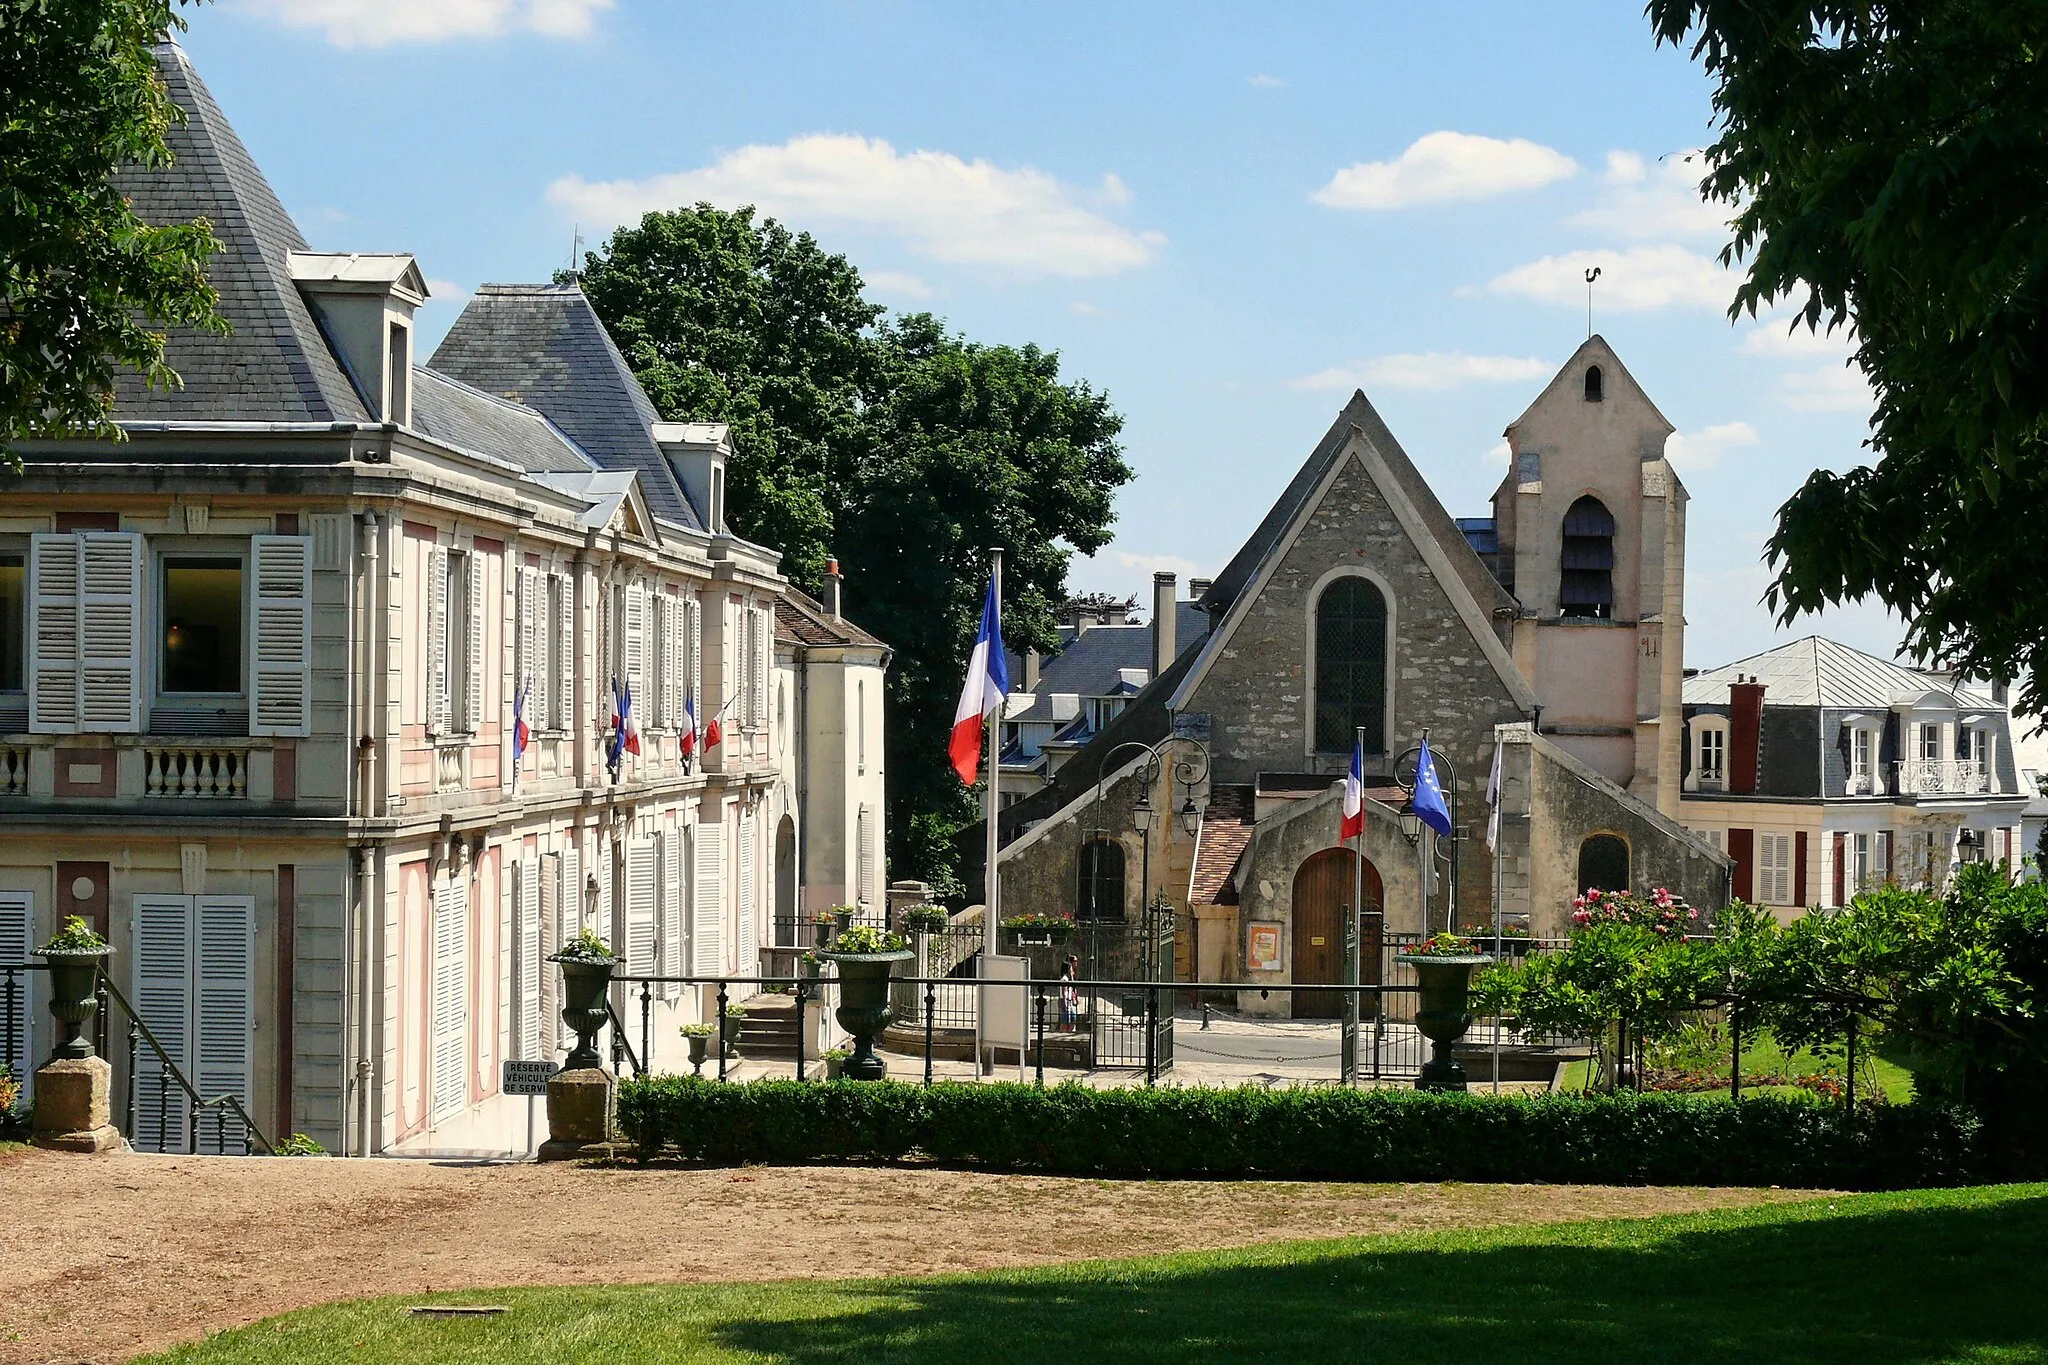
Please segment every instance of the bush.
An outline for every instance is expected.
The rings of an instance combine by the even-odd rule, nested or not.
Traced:
[[[717,1164],[924,1159],[983,1168],[1092,1176],[1713,1185],[1870,1189],[1963,1184],[1977,1177],[1978,1127],[1966,1110],[1929,1105],[1875,1107],[1855,1112],[1799,1096],[1748,1100],[1653,1094],[1499,1096],[1380,1090],[1163,1088],[1158,1090],[959,1083],[923,1088],[891,1081],[831,1086],[775,1080],[726,1085],[677,1075],[622,1082],[618,1110],[620,1126],[646,1160],[671,1150],[685,1160]]]

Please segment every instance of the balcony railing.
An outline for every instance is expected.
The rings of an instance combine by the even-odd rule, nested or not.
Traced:
[[[1899,763],[1897,789],[1901,794],[1924,795],[1965,795],[1986,793],[1991,789],[1987,773],[1974,759],[1909,759]]]
[[[210,799],[241,799],[248,795],[248,755],[245,749],[202,745],[151,745],[144,748],[144,795],[151,797]]]
[[[15,745],[0,745],[0,795],[26,795],[29,789],[29,765],[30,749]]]

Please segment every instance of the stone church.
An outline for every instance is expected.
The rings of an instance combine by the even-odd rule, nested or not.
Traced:
[[[1603,339],[1592,336],[1506,431],[1511,462],[1487,517],[1452,519],[1363,393],[1355,393],[1261,522],[1214,581],[1192,584],[1206,629],[1154,652],[1162,665],[1047,787],[1001,812],[1003,913],[1069,911],[1084,919],[1131,922],[1163,899],[1175,915],[1178,977],[1244,983],[1245,1008],[1299,1014],[1335,1012],[1334,995],[1287,992],[1289,983],[1340,981],[1344,918],[1360,874],[1354,852],[1339,841],[1343,774],[1360,731],[1365,751],[1364,898],[1369,927],[1399,936],[1495,921],[1544,937],[1562,934],[1580,889],[1666,886],[1710,911],[1727,900],[1728,858],[1679,824],[1685,491],[1663,453],[1672,428]],[[1454,837],[1410,836],[1400,817],[1425,729],[1453,806]],[[1497,820],[1485,797],[1497,745],[1504,773]],[[1182,618],[1171,583],[1162,583],[1160,622]]]

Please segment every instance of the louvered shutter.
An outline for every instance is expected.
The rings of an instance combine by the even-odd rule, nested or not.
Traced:
[[[143,538],[137,533],[81,532],[80,683],[80,729],[102,732],[138,732],[141,727],[141,611]]]
[[[723,933],[724,907],[723,827],[716,823],[702,823],[697,826],[693,869],[695,880],[692,909],[693,935],[696,956],[695,971],[697,975],[721,975],[724,971]]]
[[[535,1059],[551,1058],[561,1030],[557,1018],[556,982],[559,974],[557,966],[548,960],[563,944],[560,909],[562,868],[560,854],[544,854],[539,863],[541,874],[538,878],[540,948],[537,965],[538,979]]]
[[[623,672],[635,712],[644,714],[646,692],[645,677],[646,645],[646,594],[637,584],[626,588],[624,596],[623,650]]]
[[[669,599],[669,657],[673,662],[670,671],[669,687],[671,698],[671,725],[680,730],[685,728],[684,705],[688,684],[688,605],[685,598],[677,594]]]
[[[28,638],[30,648],[28,678],[31,731],[39,733],[73,733],[79,725],[79,547],[76,535],[38,534],[30,537]]]
[[[481,730],[484,712],[485,678],[485,647],[487,619],[485,608],[486,561],[482,555],[473,550],[464,556],[464,561],[469,617],[465,634],[468,648],[465,700],[464,730],[473,735]]]
[[[516,711],[520,706],[521,693],[525,691],[524,716],[531,728],[535,723],[531,685],[535,639],[534,626],[533,573],[523,567],[514,570],[515,614],[512,650],[512,675],[511,694],[513,707]]]
[[[43,974],[30,970],[34,931],[32,895],[19,891],[0,891],[0,967],[24,968],[12,973],[0,972],[0,1069],[6,1070],[26,1095],[26,1083],[40,1061],[34,1047],[34,1026],[37,1015],[34,982]]]
[[[654,846],[650,841],[642,839],[632,844],[626,853],[626,936],[625,951],[626,975],[653,975],[658,969]]]
[[[516,875],[519,894],[517,936],[519,978],[516,998],[519,1004],[518,1057],[535,1061],[542,1058],[541,1041],[543,958],[541,906],[541,879],[536,861],[528,860],[517,865]]]
[[[192,1013],[193,903],[189,896],[138,894],[134,899],[134,1001],[137,1012],[172,1063],[188,1074],[191,1066]],[[135,1145],[143,1150],[184,1152],[188,1149],[188,1098],[158,1062],[156,1052],[145,1044],[138,1053]]]
[[[253,665],[250,676],[250,733],[254,735],[305,736],[310,733],[311,622],[311,577],[312,543],[310,537],[259,535],[252,537],[254,591],[251,595],[251,639],[253,643]]]
[[[671,622],[674,614],[673,598],[658,587],[650,593],[651,611],[650,623],[651,649],[656,664],[649,683],[654,705],[654,721],[658,727],[666,729],[673,726],[675,717],[674,694],[675,657],[672,640]]]
[[[769,609],[759,606],[755,609],[756,629],[756,725],[765,729],[769,722],[769,699],[773,649],[772,642],[772,621]]]
[[[855,899],[862,904],[870,903],[873,896],[877,852],[876,821],[871,807],[861,806],[857,815],[857,847]]]
[[[738,969],[744,973],[752,973],[758,963],[758,937],[756,925],[757,873],[757,819],[742,812],[739,827],[738,875]]]
[[[429,546],[425,552],[426,575],[424,598],[426,622],[426,727],[429,734],[448,734],[450,701],[446,649],[447,644],[448,552],[444,546]]]
[[[197,1062],[192,1081],[205,1102],[233,1094],[247,1109],[252,1103],[253,1057],[254,899],[240,896],[196,896],[197,944]],[[224,1112],[225,1123],[217,1128],[215,1115],[205,1116],[200,1127],[201,1149],[218,1154],[242,1154],[246,1130],[232,1111]],[[280,942],[279,954],[289,954],[292,945]]]
[[[560,878],[555,920],[557,950],[569,943],[580,931],[583,900],[582,877],[579,850],[571,842],[557,860]],[[558,1001],[550,1016],[554,1020],[557,1049],[575,1047],[575,1033],[560,1017]],[[551,982],[559,991],[559,969],[550,972]]]
[[[557,663],[553,719],[555,728],[566,730],[574,728],[574,720],[572,715],[576,664],[574,592],[572,579],[559,575],[554,578],[558,588],[556,595]]]
[[[657,974],[667,976],[682,975],[686,969],[682,953],[683,936],[681,909],[685,898],[678,863],[677,840],[668,831],[658,831],[655,836],[655,861],[657,940]],[[660,998],[666,1001],[676,999],[682,989],[676,983],[663,983],[659,990]]]
[[[688,684],[690,696],[697,710],[697,722],[701,732],[711,718],[711,709],[704,694],[702,674],[702,602],[693,595],[687,600],[687,634]],[[698,754],[702,756],[703,751],[700,739]]]
[[[550,727],[552,716],[553,675],[549,663],[549,644],[552,622],[549,610],[548,579],[539,570],[527,570],[524,579],[528,597],[527,606],[526,638],[528,650],[524,664],[524,679],[528,688],[527,717],[530,730],[537,733]]]
[[[437,1121],[465,1109],[468,1097],[465,1076],[467,999],[465,966],[468,912],[466,883],[458,874],[441,881],[435,888],[431,1015],[431,1057],[432,1115]]]

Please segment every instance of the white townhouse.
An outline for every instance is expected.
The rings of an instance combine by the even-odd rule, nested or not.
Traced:
[[[1861,890],[1888,883],[1940,888],[1960,861],[2006,863],[2016,875],[2029,849],[2022,837],[2023,813],[2036,796],[2015,767],[2011,716],[2003,690],[1968,687],[1951,674],[1908,668],[1814,635],[1688,678],[1683,687],[1685,745],[1680,819],[1733,858],[1733,894],[1789,917],[1803,907],[1843,905]]]
[[[69,915],[84,915],[112,939],[111,977],[206,1095],[236,1092],[270,1133],[307,1132],[336,1152],[505,1151],[525,1144],[527,1103],[500,1095],[504,1059],[557,1057],[564,1045],[547,954],[585,925],[605,934],[635,972],[756,974],[777,920],[794,925],[804,904],[883,900],[882,645],[788,588],[775,554],[727,531],[723,426],[662,422],[576,286],[484,285],[426,366],[414,363],[414,313],[428,291],[410,255],[311,252],[177,45],[163,45],[158,64],[188,122],[170,132],[176,164],[121,181],[145,220],[208,218],[226,247],[210,267],[232,334],[172,333],[168,358],[186,382],[172,391],[124,382],[114,412],[128,440],[30,442],[0,504],[0,963],[17,962]],[[709,1016],[710,991],[669,985],[658,996],[657,1063],[675,1065],[678,1023]],[[605,721],[612,679],[629,684],[643,752],[608,772]],[[158,1124],[153,1069],[142,1067],[137,1141],[182,1149],[183,1116]],[[15,1042],[35,1063],[48,1053],[52,1030],[40,999]],[[686,755],[689,709],[724,740]],[[133,1083],[115,1046],[117,1117]],[[515,765],[515,712],[532,736]]]

